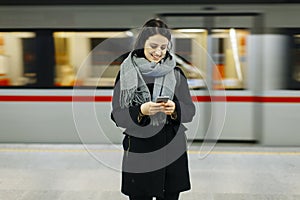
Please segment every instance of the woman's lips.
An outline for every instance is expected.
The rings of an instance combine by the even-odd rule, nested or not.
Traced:
[[[151,55],[154,60],[158,60],[162,57],[160,56],[151,54]]]

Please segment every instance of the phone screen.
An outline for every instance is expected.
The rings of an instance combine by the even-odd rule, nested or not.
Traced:
[[[156,102],[159,103],[163,102],[166,103],[169,99],[169,97],[167,96],[159,96],[158,98],[157,96]]]

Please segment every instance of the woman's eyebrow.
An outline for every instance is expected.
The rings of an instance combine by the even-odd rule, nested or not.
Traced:
[[[161,45],[157,43],[153,42],[150,42],[150,45],[154,45],[167,46],[169,44],[161,44]]]

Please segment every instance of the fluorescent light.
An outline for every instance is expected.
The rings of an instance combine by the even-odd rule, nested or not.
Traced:
[[[105,31],[101,32],[56,32],[54,33],[54,37],[62,38],[79,37],[96,38],[116,38],[131,37],[129,31],[124,32],[120,32]]]
[[[35,37],[35,33],[33,32],[0,32],[0,37],[1,35],[3,36],[10,37],[25,38],[33,38]]]
[[[206,32],[206,30],[204,29],[177,29],[175,30],[180,32],[187,33],[197,33]]]

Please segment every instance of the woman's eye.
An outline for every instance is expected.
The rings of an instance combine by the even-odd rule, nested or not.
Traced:
[[[150,44],[150,46],[153,50],[154,49],[160,48],[162,51],[166,49],[168,47],[164,46],[166,45],[160,46],[156,44]]]
[[[151,48],[156,49],[158,46],[159,45],[150,45]]]

